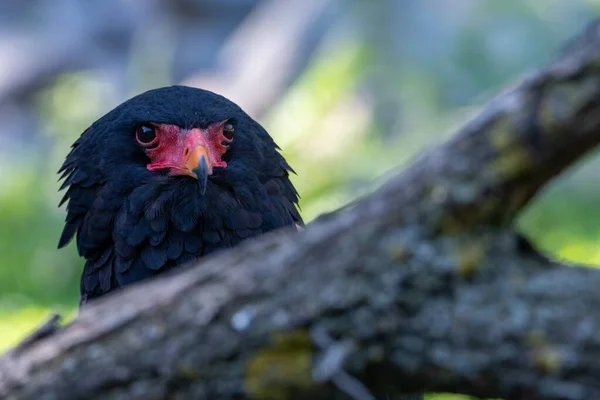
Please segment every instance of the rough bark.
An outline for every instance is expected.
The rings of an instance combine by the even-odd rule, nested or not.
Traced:
[[[196,267],[124,290],[86,308],[69,328],[11,351],[0,360],[0,399],[246,399],[347,399],[343,387],[355,397],[425,391],[442,391],[511,399],[600,399],[600,313],[600,270],[562,265],[540,255],[510,227],[516,215],[543,184],[600,142],[600,24],[596,23],[571,45],[556,62],[499,96],[449,141],[423,155],[407,169],[371,195],[335,213],[319,218],[301,233],[279,232],[253,240],[203,261]],[[341,382],[352,376],[366,386],[349,388]]]

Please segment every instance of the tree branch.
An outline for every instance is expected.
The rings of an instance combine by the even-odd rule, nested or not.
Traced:
[[[175,398],[348,399],[335,380],[342,372],[359,380],[375,396],[424,391],[449,391],[484,397],[515,399],[600,399],[600,337],[596,334],[600,329],[600,270],[560,265],[541,256],[510,228],[510,222],[542,185],[600,142],[600,27],[596,22],[553,64],[495,99],[450,141],[430,151],[372,195],[332,214],[319,218],[301,233],[279,232],[242,243],[238,248],[207,258],[199,266],[124,290],[86,307],[74,323],[62,331],[0,358],[0,399],[158,399]]]

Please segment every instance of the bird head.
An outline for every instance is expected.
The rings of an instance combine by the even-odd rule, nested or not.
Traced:
[[[148,91],[125,102],[99,119],[76,141],[61,170],[66,175],[78,170],[82,173],[89,172],[94,174],[98,180],[126,179],[133,174],[138,181],[153,176],[141,173],[140,168],[163,175],[192,177],[200,183],[199,192],[205,191],[209,176],[217,169],[227,168],[227,159],[232,158],[245,166],[248,170],[259,174],[265,165],[261,164],[265,157],[275,157],[280,161],[274,142],[262,127],[231,101],[212,92],[183,86],[172,86]],[[242,157],[236,157],[234,153],[239,153]],[[70,184],[72,179],[64,182]]]
[[[86,258],[86,269],[93,271],[110,268],[112,280],[116,276],[124,283],[126,274],[141,256],[146,269],[159,270],[181,262],[185,255],[194,257],[208,253],[210,249],[233,246],[242,239],[287,225],[303,224],[297,210],[298,196],[288,177],[292,170],[278,151],[278,147],[266,131],[237,105],[222,96],[200,89],[182,86],[170,86],[145,92],[121,104],[92,124],[75,142],[60,171],[66,193],[61,203],[67,202],[67,217],[58,247],[64,246],[76,235],[79,254]],[[88,287],[98,286],[93,281]]]
[[[207,177],[213,173],[213,167],[224,168],[228,165],[222,158],[233,139],[235,128],[230,119],[212,123],[204,128],[187,128],[174,124],[158,124],[149,122],[141,123],[136,129],[136,140],[150,160],[146,166],[148,170],[153,171],[167,170],[170,175],[183,175],[193,177],[199,181],[201,193],[205,193]]]

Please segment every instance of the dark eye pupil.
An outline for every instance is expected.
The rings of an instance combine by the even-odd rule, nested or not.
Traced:
[[[230,123],[226,123],[223,127],[223,134],[227,139],[231,140],[233,137],[234,132],[234,128],[232,124]]]
[[[146,144],[151,142],[156,138],[156,134],[154,128],[150,126],[146,125],[142,125],[138,128],[137,133],[137,138],[140,143]]]

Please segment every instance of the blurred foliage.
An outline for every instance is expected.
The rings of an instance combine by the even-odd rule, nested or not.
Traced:
[[[523,73],[550,60],[564,40],[578,31],[600,6],[596,1],[565,2],[557,0],[519,1],[472,1],[463,16],[449,23],[444,12],[432,13],[430,7],[412,1],[402,19],[403,25],[391,44],[383,44],[352,34],[339,34],[324,47],[298,81],[261,121],[284,150],[284,154],[298,174],[292,179],[301,195],[302,213],[307,221],[373,190],[398,166],[405,165],[423,148],[444,139],[484,101],[502,87]],[[73,246],[57,251],[56,245],[61,232],[64,210],[55,208],[60,198],[55,174],[74,140],[92,122],[115,105],[118,91],[103,77],[102,70],[63,74],[38,95],[39,109],[44,128],[35,143],[8,151],[0,150],[0,323],[0,349],[9,347],[53,310],[72,314],[77,305],[79,275],[82,263]],[[600,206],[600,192],[594,178],[600,170],[600,163],[591,156],[538,196],[519,221],[519,226],[542,249],[558,257],[577,262],[600,264]],[[397,94],[398,105],[389,123],[380,119],[376,100],[378,93],[369,83],[376,78],[383,80],[386,91]],[[380,57],[391,51],[395,52],[393,64],[386,64]],[[452,399],[456,397],[431,395],[430,399]],[[138,86],[152,86],[154,82],[137,82]],[[448,7],[451,2],[435,1]]]

